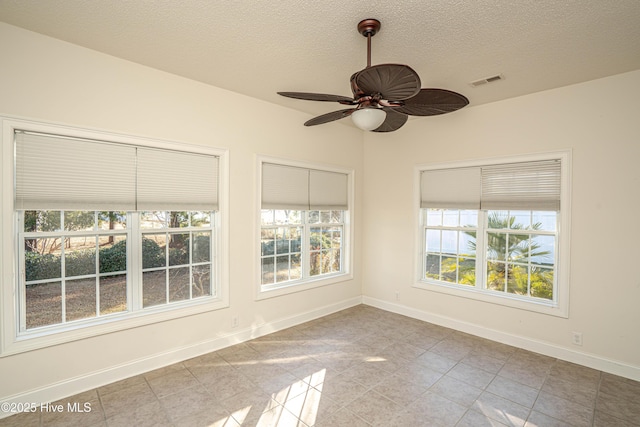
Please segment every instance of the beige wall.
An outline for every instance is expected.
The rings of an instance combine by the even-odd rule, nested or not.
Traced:
[[[356,129],[337,124],[309,129],[301,125],[308,117],[304,114],[148,68],[0,23],[0,54],[3,58],[0,70],[0,115],[4,115],[134,135],[228,148],[230,160],[230,308],[6,357],[0,358],[0,399],[136,362],[138,368],[148,359],[192,346],[224,335],[294,317],[361,296],[361,275],[355,267],[353,280],[258,302],[254,300],[254,250],[256,213],[255,190],[256,154],[276,156],[302,161],[311,161],[355,169],[356,191],[356,224],[361,223],[362,155],[362,133]],[[356,225],[355,266],[361,265],[359,244],[360,227]],[[240,328],[231,329],[231,317],[239,314]],[[2,286],[13,286],[12,280],[4,276]]]
[[[607,78],[462,110],[450,115],[412,120],[395,134],[392,143],[387,136],[368,133],[365,137],[365,176],[363,250],[363,276],[365,303],[369,296],[382,305],[396,305],[399,312],[417,311],[439,320],[506,341],[522,343],[536,349],[592,364],[598,364],[640,378],[640,308],[640,279],[637,273],[639,232],[637,217],[640,210],[640,70]],[[569,149],[573,152],[570,291],[569,319],[565,319],[413,288],[414,219],[413,180],[414,166],[421,164],[512,155]],[[583,332],[583,347],[572,346],[572,331]],[[468,95],[473,96],[474,91],[491,90],[490,85],[480,88],[468,88]],[[400,291],[399,300],[395,300],[395,291]]]

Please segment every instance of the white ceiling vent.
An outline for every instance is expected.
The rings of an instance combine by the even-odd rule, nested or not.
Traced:
[[[502,80],[504,80],[504,76],[501,74],[493,76],[489,77],[488,77],[474,81],[469,83],[472,87],[476,87],[490,83]]]

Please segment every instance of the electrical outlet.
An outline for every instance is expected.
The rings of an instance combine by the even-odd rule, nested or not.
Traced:
[[[399,291],[396,291],[395,294],[395,300],[399,300]]]
[[[583,345],[583,336],[581,332],[572,332],[572,342],[574,345],[581,346]]]
[[[239,315],[238,317],[237,315],[232,317],[232,328],[235,328],[239,326]]]

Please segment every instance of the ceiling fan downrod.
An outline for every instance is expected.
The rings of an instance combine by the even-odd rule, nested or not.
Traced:
[[[359,33],[366,37],[367,37],[367,68],[371,68],[371,38],[379,31],[381,27],[381,23],[376,19],[371,18],[360,21],[357,27]]]

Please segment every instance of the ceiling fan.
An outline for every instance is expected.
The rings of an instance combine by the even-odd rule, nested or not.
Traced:
[[[277,92],[282,96],[304,100],[338,102],[343,105],[350,105],[356,107],[331,112],[316,117],[304,123],[305,126],[319,125],[351,116],[356,126],[362,129],[377,132],[389,132],[397,130],[407,122],[408,115],[419,116],[430,116],[443,114],[455,111],[469,104],[467,97],[458,93],[443,89],[426,88],[422,89],[419,75],[410,66],[399,64],[383,64],[371,66],[371,38],[382,28],[378,19],[365,19],[358,24],[357,29],[367,40],[367,67],[351,76],[350,81],[353,98],[338,95],[296,92]]]

